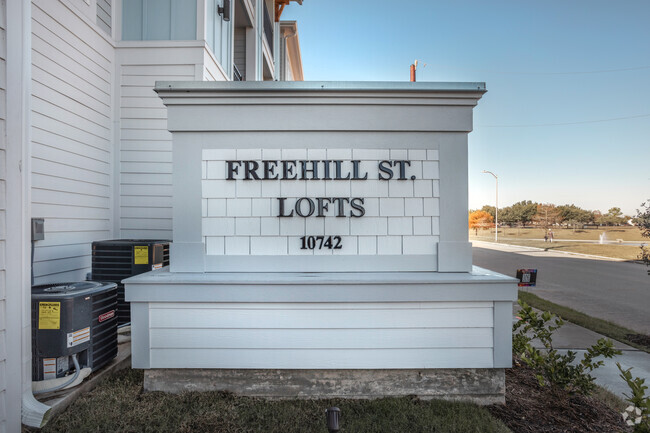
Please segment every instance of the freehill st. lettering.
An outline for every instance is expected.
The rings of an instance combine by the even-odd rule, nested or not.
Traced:
[[[344,167],[344,160],[227,160],[226,164],[227,180],[231,181],[240,180],[248,181],[285,180],[311,181],[316,180],[339,181],[361,181],[369,179],[369,175],[366,171],[362,173],[360,160],[352,160]],[[365,215],[364,198],[356,197],[305,197],[294,199],[290,203],[286,197],[278,197],[278,217],[324,217],[328,216],[360,218]],[[400,181],[415,180],[416,176],[407,177],[406,170],[412,163],[408,160],[382,160],[377,165],[377,179],[383,181],[396,180]]]

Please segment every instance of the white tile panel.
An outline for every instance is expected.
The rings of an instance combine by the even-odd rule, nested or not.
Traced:
[[[237,160],[249,160],[258,161],[262,159],[262,149],[237,149],[236,153],[237,157]]]
[[[262,158],[265,160],[281,160],[282,158],[281,149],[262,149]]]
[[[407,216],[423,216],[423,199],[419,198],[405,198],[404,201],[405,202],[404,207],[404,214]]]
[[[270,217],[268,218],[260,218],[260,231],[261,235],[266,236],[270,236],[279,235],[280,219],[276,217]]]
[[[206,254],[211,255],[221,255],[225,254],[225,238],[221,236],[217,237],[206,237]]]
[[[391,149],[390,152],[390,159],[397,160],[408,160],[408,150],[404,149]]]
[[[398,255],[402,254],[402,237],[398,236],[377,236],[377,254],[382,255]]]
[[[387,235],[387,218],[379,217],[363,217],[361,218],[350,218],[350,235]]]
[[[345,180],[333,180],[329,181],[324,181],[325,185],[326,196],[333,197],[346,197],[346,198],[351,196],[351,181]],[[364,181],[358,181],[352,183],[362,182]]]
[[[352,153],[351,149],[327,149],[327,156],[329,160],[351,160],[352,158]]]
[[[424,211],[424,215],[429,216],[440,216],[439,202],[439,198],[424,198],[423,201]]]
[[[379,208],[380,198],[370,198],[366,197],[364,200],[363,206],[365,210],[365,216],[371,217],[374,216],[380,216]]]
[[[428,159],[427,156],[427,150],[423,149],[409,149],[408,152],[408,158],[412,161],[420,161]]]
[[[205,236],[272,237],[293,237],[299,245],[301,235],[338,235],[346,237],[346,251],[297,251],[291,242],[287,242],[287,254],[414,254],[422,249],[415,238],[404,241],[405,236],[433,236],[439,233],[439,220],[430,218],[439,216],[439,189],[437,152],[431,153],[424,149],[253,149],[211,149],[203,151],[207,180],[203,181],[205,201],[203,215],[210,221],[204,222]],[[294,170],[297,180],[257,181],[225,181],[226,172],[224,160],[215,158],[232,157],[234,152],[235,159],[257,161],[286,159],[298,161]],[[344,176],[352,171],[352,159],[360,161],[360,174],[368,173],[368,181],[300,180],[301,161],[306,159],[312,161],[343,160],[342,172]],[[339,206],[330,202],[323,218],[317,217],[317,197],[332,198],[362,198],[365,215],[361,218],[350,217],[351,207],[348,201],[344,206],[345,218],[336,217]],[[377,180],[378,165],[381,160],[410,160],[411,166],[406,167],[407,180],[398,180],[399,166],[393,166],[394,178],[388,181]],[[304,197],[314,202],[314,215],[305,218],[298,216],[295,210],[296,201]],[[285,216],[293,212],[293,218],[279,218],[279,197],[284,197]],[[248,249],[253,256],[258,251],[271,251],[266,247]],[[308,214],[308,202],[303,200],[301,210]],[[323,175],[322,163],[318,167],[319,176]],[[330,163],[331,176],[336,168]],[[238,248],[236,253],[243,254],[244,248]],[[271,243],[263,243],[270,248]]]
[[[272,208],[271,204],[272,200],[270,198],[266,198],[258,199],[254,198],[251,202],[251,215],[253,216],[268,217],[272,216]]]
[[[212,217],[225,216],[227,211],[226,199],[207,199],[207,210],[208,216]]]
[[[329,235],[346,235],[350,234],[350,227],[352,218],[342,217],[326,217],[324,222],[325,230],[324,232]],[[364,217],[360,219],[366,219]]]
[[[206,175],[207,179],[225,179],[227,175],[226,164],[222,161],[207,161],[207,170]]]
[[[281,189],[280,185],[281,181],[262,181],[261,190],[261,197],[269,197],[274,199],[277,197],[281,196]]]
[[[422,165],[423,172],[422,177],[425,179],[439,179],[439,166],[437,161],[425,161]]]
[[[433,182],[435,181],[430,180],[426,180],[418,179],[413,182],[414,192],[414,197],[433,197]]]
[[[250,238],[242,236],[230,236],[225,238],[225,251],[227,255],[250,255]]]
[[[203,180],[202,183],[203,198],[224,198],[235,197],[235,182],[231,181],[221,180]]]
[[[297,198],[306,196],[306,181],[294,180],[281,180],[280,183],[280,197],[292,197]]]
[[[287,255],[288,251],[288,247],[287,243],[289,238],[285,237],[251,237],[250,240],[251,255]]]
[[[392,236],[409,235],[413,235],[413,222],[411,217],[397,217],[393,218],[388,218],[388,235]]]
[[[240,217],[242,218],[235,218],[235,236],[243,236],[260,235],[261,225],[261,218],[256,217],[246,218]]]
[[[358,253],[361,255],[377,255],[377,236],[358,236]]]
[[[251,181],[241,180],[235,181],[224,181],[234,184],[236,183],[236,195],[238,198],[245,197],[257,198],[262,196],[261,190],[263,181],[257,181],[249,180]]]
[[[388,197],[389,191],[389,181],[373,180],[369,175],[369,179],[365,181],[355,181],[351,182],[351,189],[350,187],[351,196],[356,197]]]
[[[282,149],[282,159],[285,160],[306,160],[307,158],[307,150],[305,149]]]
[[[252,214],[252,206],[251,199],[243,198],[239,198],[235,199],[226,199],[226,215],[230,217],[250,217]]]
[[[413,235],[432,235],[432,217],[413,217]]]
[[[299,217],[294,217],[290,218],[280,218],[280,235],[299,235],[301,236],[305,234],[305,222],[303,218]]]
[[[396,216],[404,216],[404,198],[380,198],[380,215],[389,217]]]
[[[202,232],[204,236],[230,236],[235,234],[235,218],[222,218],[204,218],[203,223]]]
[[[357,160],[368,160],[377,161],[386,160],[390,159],[390,154],[388,149],[359,149],[357,148],[352,150],[352,159]]]
[[[437,241],[437,238],[432,236],[403,236],[403,253],[408,255],[429,254],[435,254],[435,249]]]
[[[326,234],[325,227],[325,217],[311,217],[305,219],[305,225],[306,223],[305,232],[308,235],[322,235]]]

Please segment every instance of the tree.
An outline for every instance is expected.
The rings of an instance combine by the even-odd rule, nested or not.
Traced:
[[[618,225],[625,224],[627,221],[619,207],[614,207],[609,209],[607,213],[601,216],[599,223],[605,225]]]
[[[469,213],[469,229],[475,229],[475,234],[478,234],[478,228],[486,229],[493,225],[494,219],[491,214],[481,210],[477,210]]]
[[[537,204],[529,200],[523,200],[512,205],[511,208],[512,214],[511,218],[515,220],[515,222],[520,223],[524,225],[532,221],[537,212]]]
[[[633,221],[638,227],[641,231],[643,237],[650,237],[650,198],[648,201],[641,204],[641,209],[637,209],[637,214]]]
[[[496,209],[495,206],[485,205],[481,208],[481,211],[486,212],[491,215],[494,220],[496,214],[495,209]]]
[[[639,228],[643,237],[650,237],[650,200],[641,204],[641,209],[637,210],[637,214],[635,218],[634,217],[634,222]],[[643,261],[646,266],[650,266],[650,250],[645,245],[641,245],[641,251],[639,255],[639,259]],[[650,275],[650,270],[648,270],[648,275]]]
[[[562,215],[559,209],[555,205],[551,204],[537,204],[537,211],[533,219],[535,223],[547,229],[551,226],[562,222]]]
[[[562,217],[562,222],[568,226],[571,225],[575,228],[578,224],[582,224],[582,225],[594,222],[594,215],[591,211],[585,210],[573,204],[570,205],[566,204],[567,205],[558,206],[557,208],[560,213],[561,219]]]

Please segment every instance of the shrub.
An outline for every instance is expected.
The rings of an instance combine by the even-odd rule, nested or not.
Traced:
[[[553,346],[552,337],[554,332],[565,324],[563,320],[549,312],[538,313],[524,302],[519,301],[521,319],[513,325],[513,352],[535,371],[540,386],[551,384],[572,393],[589,394],[595,386],[593,377],[588,374],[605,363],[601,360],[594,360],[601,356],[609,358],[622,353],[614,348],[612,340],[603,338],[599,339],[596,344],[590,347],[579,362],[576,362],[577,353],[569,349],[565,355],[560,353]],[[543,349],[536,348],[531,344],[533,340],[537,340],[542,344]]]
[[[650,396],[645,395],[645,391],[649,388],[645,384],[645,379],[637,377],[632,377],[631,368],[624,370],[618,362],[616,364],[620,372],[620,376],[627,384],[630,389],[631,395],[625,394],[626,399],[630,404],[622,414],[624,421],[630,426],[634,426],[634,433],[650,433]]]

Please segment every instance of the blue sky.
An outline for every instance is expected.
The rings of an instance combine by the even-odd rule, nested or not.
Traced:
[[[605,211],[614,205],[631,215],[644,199],[650,199],[650,0],[492,1],[485,0],[423,1],[348,0],[344,1],[304,0],[302,7],[293,2],[283,13],[282,20],[297,20],[305,80],[408,81],[410,64],[416,59],[428,65],[418,67],[418,81],[485,81],[488,91],[474,111],[474,130],[469,137],[469,204],[471,208],[494,203],[494,178],[480,172],[488,169],[499,175],[499,205],[506,206],[523,199],[559,204],[572,203],[588,209]]]

